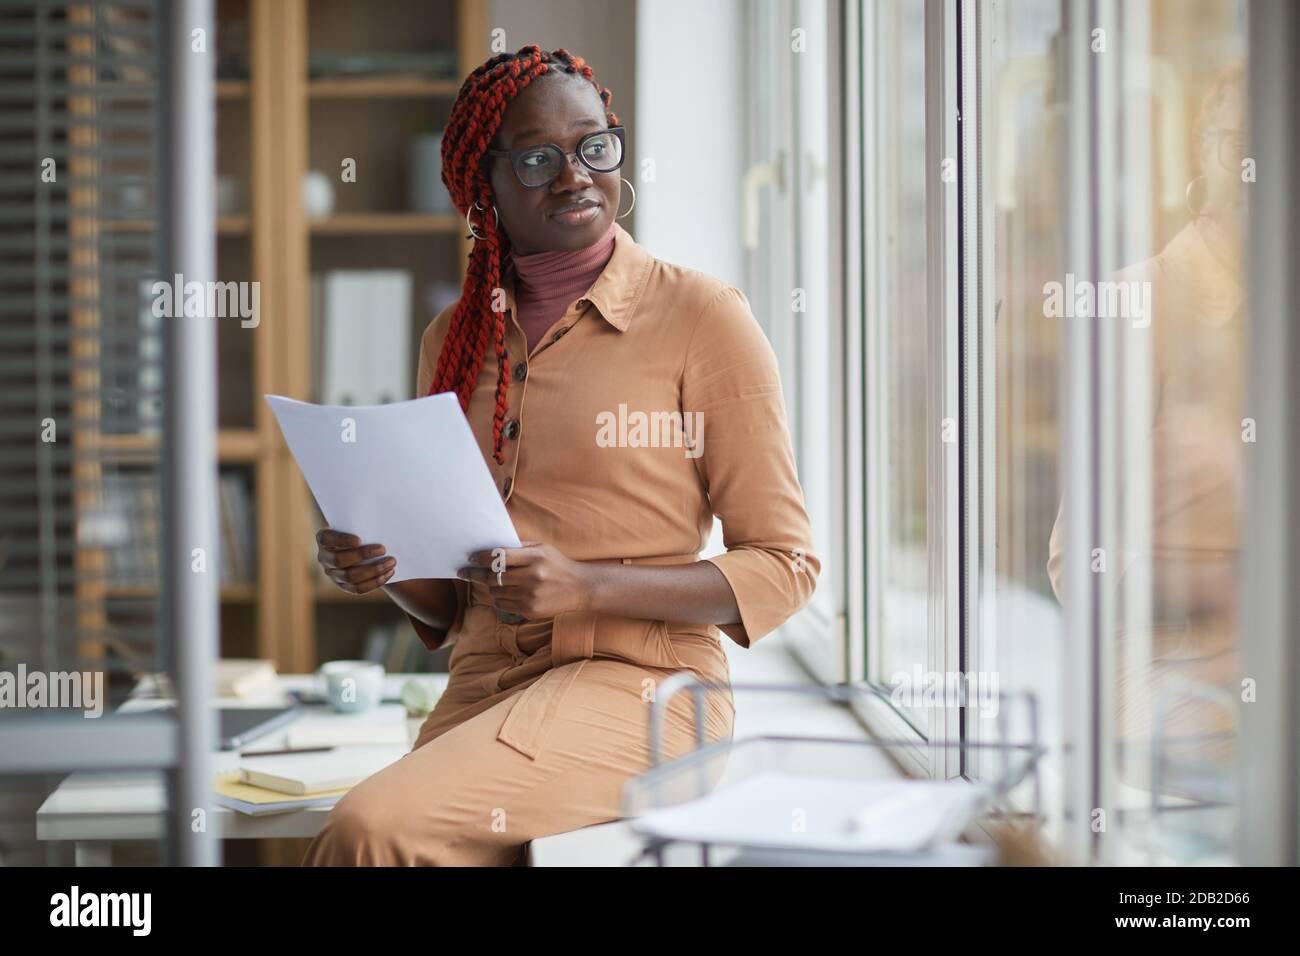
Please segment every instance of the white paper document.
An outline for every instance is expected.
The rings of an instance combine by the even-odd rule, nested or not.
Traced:
[[[364,543],[381,543],[397,564],[389,583],[421,578],[454,578],[472,551],[521,545],[502,499],[455,395],[450,392],[379,406],[318,406],[272,394],[265,396],[330,529],[358,535]]]

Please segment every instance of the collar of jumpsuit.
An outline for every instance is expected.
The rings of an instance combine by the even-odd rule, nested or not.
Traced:
[[[524,353],[512,338],[524,330],[518,325],[522,308],[527,308],[529,296],[527,289],[539,281],[536,274],[548,267],[546,263],[573,257],[569,262],[586,276],[594,275],[581,295],[569,298],[567,309],[558,310],[558,317],[538,335],[537,344],[527,348],[527,356],[530,360],[563,335],[576,321],[585,315],[588,306],[594,307],[596,316],[620,332],[627,330],[645,287],[653,259],[616,221],[605,235],[589,248],[572,252],[546,252],[525,256],[509,256],[500,276],[505,294],[508,319],[512,320],[507,336],[512,366]],[[592,259],[603,262],[598,269],[592,265]],[[485,361],[484,370],[492,363]]]
[[[526,255],[512,254],[511,259],[515,280],[519,323],[525,333],[530,353],[542,336],[564,313],[567,307],[589,289],[603,271],[613,252],[616,238],[615,223],[611,220],[610,226],[599,240],[588,247],[572,251],[547,251]]]

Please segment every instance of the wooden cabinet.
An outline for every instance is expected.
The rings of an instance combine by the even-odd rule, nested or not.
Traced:
[[[469,249],[459,216],[412,211],[406,197],[408,144],[418,131],[442,129],[463,77],[489,55],[486,0],[370,0],[221,0],[218,5],[217,163],[219,176],[218,279],[260,282],[260,320],[254,329],[228,321],[220,330],[219,380],[220,467],[244,478],[254,501],[255,581],[222,589],[223,655],[268,657],[283,671],[309,671],[322,659],[360,654],[367,630],[376,622],[402,620],[401,612],[382,595],[355,599],[331,587],[316,567],[314,536],[320,525],[312,498],[262,396],[271,393],[315,401],[312,357],[318,332],[311,319],[311,275],[336,269],[395,268],[409,271],[413,280],[410,368],[394,369],[412,397],[419,337],[431,316],[422,293],[434,282],[459,284]],[[333,212],[310,219],[303,200],[303,179],[313,169],[332,183]],[[343,177],[344,161],[354,163],[355,180]]]

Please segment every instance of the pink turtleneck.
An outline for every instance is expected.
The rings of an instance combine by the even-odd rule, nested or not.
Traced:
[[[526,336],[529,354],[536,343],[574,301],[587,292],[605,267],[612,255],[615,242],[615,222],[611,223],[606,233],[591,246],[576,251],[547,251],[526,255],[511,254],[516,277],[515,292],[519,323]]]

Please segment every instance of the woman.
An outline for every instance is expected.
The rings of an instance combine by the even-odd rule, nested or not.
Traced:
[[[458,580],[416,580],[386,585],[396,566],[381,545],[326,529],[318,534],[320,562],[336,585],[357,595],[382,587],[405,612],[428,648],[452,644],[449,686],[422,727],[411,753],[354,788],[338,803],[306,854],[305,864],[508,865],[521,863],[531,839],[618,818],[622,783],[648,768],[648,717],[656,685],[677,670],[726,685],[728,670],[719,630],[747,648],[810,600],[819,568],[791,450],[775,356],[740,291],[712,277],[654,259],[615,220],[622,196],[623,132],[589,66],[563,49],[547,53],[534,45],[490,59],[464,82],[444,134],[443,179],[475,238],[462,296],[432,321],[422,338],[417,393],[456,392],[524,546],[471,555]],[[670,705],[664,744],[669,758],[694,747],[690,697],[680,694]],[[706,695],[705,731],[710,741],[731,736],[734,708],[729,690]],[[699,561],[715,514],[722,520],[726,554]]]
[[[1144,546],[1135,527],[1121,525],[1121,537],[1110,550],[1116,595],[1116,732],[1130,755],[1120,767],[1123,782],[1146,788],[1153,734],[1162,734],[1162,757],[1228,764],[1236,718],[1231,705],[1241,688],[1236,633],[1240,519],[1245,450],[1245,297],[1241,257],[1246,209],[1246,111],[1244,66],[1236,62],[1221,71],[1200,104],[1194,135],[1197,175],[1185,189],[1189,220],[1157,255],[1117,272],[1116,281],[1141,283],[1149,292],[1149,324],[1124,322],[1117,327],[1115,362],[1118,369],[1134,363],[1150,369],[1150,398],[1139,404],[1119,390],[1116,403],[1129,417],[1133,406],[1150,408],[1144,441],[1149,455],[1149,523]],[[1064,557],[1067,542],[1061,510],[1050,536],[1048,572],[1057,597],[1065,604]],[[1142,587],[1149,602],[1149,623],[1129,630],[1124,600]],[[1131,486],[1130,464],[1121,460],[1112,467],[1122,494]],[[1149,578],[1131,579],[1143,556],[1149,564]],[[1091,561],[1094,543],[1088,543],[1081,559]]]

